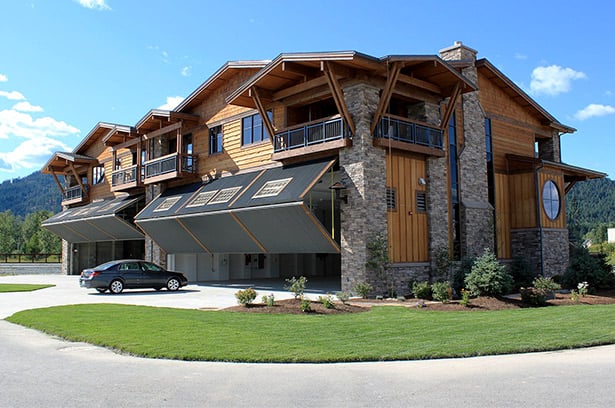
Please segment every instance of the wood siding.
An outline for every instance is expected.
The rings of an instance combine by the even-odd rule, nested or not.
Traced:
[[[515,174],[508,176],[509,184],[511,224],[511,229],[526,228],[532,228],[537,227],[536,216],[536,201],[534,172],[529,172],[525,173]]]
[[[506,174],[496,173],[494,178],[495,184],[495,198],[496,196],[495,209],[496,237],[497,257],[501,259],[510,259],[512,256],[511,237],[510,233],[511,229],[511,200],[509,190],[509,179]]]
[[[426,190],[424,185],[418,183],[419,178],[426,179],[425,159],[398,151],[387,152],[387,187],[396,189],[396,209],[387,211],[387,216],[389,251],[390,260],[395,263],[414,262],[423,262],[428,261],[428,242],[427,213],[416,211],[416,192]]]

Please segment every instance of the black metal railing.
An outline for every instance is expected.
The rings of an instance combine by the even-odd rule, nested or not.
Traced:
[[[112,172],[112,187],[116,187],[127,184],[135,183],[137,180],[138,169],[138,165],[133,165],[125,169],[119,169]]]
[[[81,187],[82,186],[71,186],[73,187],[69,187],[64,190],[63,197],[62,201],[70,201],[83,199],[83,191]],[[85,185],[86,190],[87,192],[87,185]]]
[[[335,118],[312,122],[291,128],[275,134],[274,141],[274,152],[284,151],[302,147],[306,147],[311,145],[341,139],[347,137],[348,133],[347,127],[341,117],[335,117]]]
[[[62,253],[43,253],[37,254],[15,253],[7,254],[9,253],[0,254],[0,263],[54,263],[61,262],[62,257]]]
[[[433,148],[443,149],[443,132],[438,128],[424,125],[409,121],[383,116],[376,127],[374,137],[383,138],[425,146]]]
[[[180,169],[180,172],[187,173],[196,173],[197,169],[197,155],[174,153],[156,159],[145,162],[144,166],[145,168],[145,179],[151,178],[169,173],[176,172]]]

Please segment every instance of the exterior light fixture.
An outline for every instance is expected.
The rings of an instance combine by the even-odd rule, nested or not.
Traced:
[[[342,201],[346,204],[348,203],[348,198],[344,193],[347,188],[347,187],[344,182],[340,181],[337,181],[332,185],[328,188],[336,192],[335,193],[336,199],[338,199]]]

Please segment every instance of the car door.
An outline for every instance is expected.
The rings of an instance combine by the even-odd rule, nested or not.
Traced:
[[[159,266],[149,262],[141,262],[142,276],[142,281],[141,283],[142,287],[148,287],[161,288],[166,286],[166,274],[164,270]]]
[[[124,280],[126,288],[136,288],[140,287],[140,283],[142,272],[140,266],[138,262],[124,262],[120,264],[118,269],[120,273],[120,275]]]

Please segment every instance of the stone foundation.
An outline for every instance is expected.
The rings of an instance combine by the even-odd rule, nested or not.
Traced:
[[[513,258],[519,257],[525,259],[533,270],[535,274],[542,274],[547,277],[564,274],[569,264],[569,254],[568,229],[543,229],[542,234],[542,246],[540,240],[540,229],[536,228],[531,229],[520,229],[511,231],[512,243],[512,254]]]

